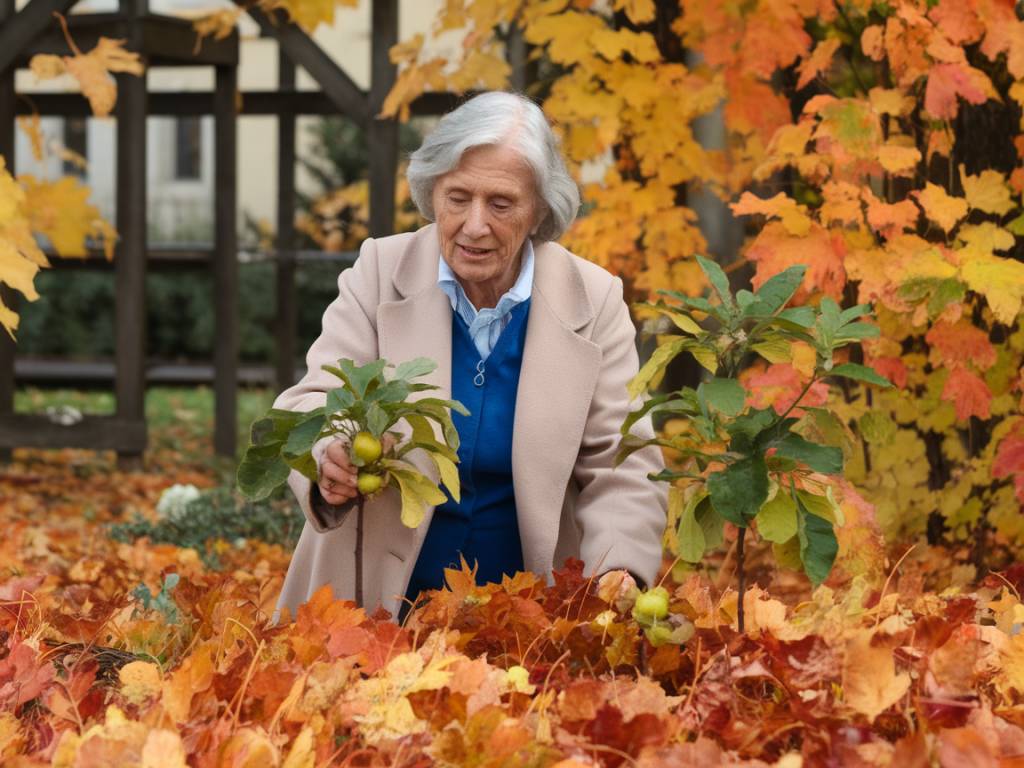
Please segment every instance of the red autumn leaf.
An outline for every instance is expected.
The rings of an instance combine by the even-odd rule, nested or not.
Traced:
[[[16,638],[12,638],[9,643],[9,652],[6,657],[0,660],[0,709],[13,710],[25,703],[39,696],[54,679],[55,671],[51,662],[29,645]]]
[[[928,16],[948,40],[957,45],[962,45],[977,42],[985,32],[985,26],[981,21],[972,3],[961,0],[941,0],[928,11]]]
[[[743,383],[748,392],[747,403],[755,408],[773,407],[777,413],[782,414],[794,403],[807,382],[789,363],[780,363],[769,366],[764,372],[751,375]],[[824,382],[818,381],[810,388],[801,402],[801,406],[814,407],[824,405],[828,396],[828,385]],[[792,412],[797,416],[804,412],[801,407]]]
[[[1007,436],[1000,442],[992,468],[992,477],[998,479],[1012,476],[1014,480],[1017,498],[1024,504],[1024,429],[1018,429],[1018,431]]]
[[[957,99],[962,96],[967,102],[975,105],[984,103],[994,91],[988,76],[979,70],[965,65],[946,63],[936,65],[930,70],[926,88],[924,106],[928,113],[939,119],[951,119],[956,117],[959,107]]]
[[[995,364],[997,356],[995,348],[989,340],[988,334],[965,319],[961,319],[958,323],[937,322],[930,328],[925,337],[938,359],[943,365],[951,367],[970,361],[979,371],[984,371]]]
[[[886,378],[898,388],[904,388],[907,382],[908,372],[907,366],[900,357],[888,356],[870,358],[867,364],[878,373]]]
[[[941,395],[942,400],[954,403],[958,420],[965,420],[972,416],[984,419],[989,418],[992,394],[984,380],[962,366],[956,366],[951,370]]]

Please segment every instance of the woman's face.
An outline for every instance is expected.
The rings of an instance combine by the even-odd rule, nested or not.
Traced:
[[[470,300],[478,309],[495,306],[498,300],[515,282],[519,274],[521,253],[526,237],[536,229],[541,208],[532,171],[516,151],[507,147],[486,145],[466,150],[456,168],[438,179],[433,189],[433,202],[443,258],[455,274]]]

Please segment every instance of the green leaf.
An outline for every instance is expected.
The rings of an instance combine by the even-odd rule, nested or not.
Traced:
[[[776,316],[776,320],[783,320],[805,329],[813,327],[815,323],[816,314],[812,307],[803,306],[785,309]]]
[[[747,452],[762,433],[773,426],[776,422],[777,416],[774,410],[770,408],[764,409],[753,409],[737,417],[731,422],[725,425],[726,432],[731,436],[731,448],[739,452]]]
[[[674,415],[680,415],[688,418],[699,412],[699,407],[693,394],[693,390],[687,388],[678,392],[660,394],[648,399],[637,409],[628,414],[620,429],[621,434],[625,435],[629,433],[632,427],[649,413],[662,412]],[[691,394],[686,396],[687,391]]]
[[[764,504],[755,517],[758,532],[763,539],[779,544],[782,544],[797,535],[798,528],[797,511],[797,505],[791,495],[780,488],[774,498]]]
[[[949,304],[962,302],[966,295],[966,286],[954,278],[947,278],[939,283],[931,294],[927,304],[927,310],[930,318],[936,318]]]
[[[704,533],[705,545],[706,549],[718,548],[724,540],[724,525],[725,521],[714,509],[709,497],[705,496],[695,507],[695,516]]]
[[[409,382],[411,379],[431,373],[437,368],[437,363],[431,359],[426,357],[420,357],[402,363],[397,366],[394,375],[395,379]]]
[[[870,314],[872,307],[868,304],[860,304],[848,308],[842,311],[839,316],[839,321],[840,325],[845,325],[860,317]]]
[[[296,457],[310,452],[314,444],[319,437],[325,421],[325,416],[322,409],[318,409],[313,415],[296,424],[289,433],[282,451],[287,457]]]
[[[669,511],[675,513],[678,517],[677,533],[678,539],[679,555],[684,560],[691,563],[700,562],[706,549],[706,543],[703,529],[696,519],[695,512],[697,504],[708,496],[706,492],[695,494],[687,504],[683,502],[684,496],[681,490],[672,485],[669,490],[669,505],[675,508]]]
[[[830,496],[824,496],[811,493],[802,489],[795,492],[797,497],[805,510],[811,514],[818,516],[834,525],[844,523],[843,514],[841,509]]]
[[[347,382],[358,399],[366,395],[371,383],[382,382],[382,375],[386,365],[386,360],[379,359],[362,366],[356,366],[352,360],[346,358],[338,361],[337,367],[344,375],[343,377]]]
[[[366,426],[369,432],[375,437],[379,439],[392,423],[388,413],[376,402],[371,402],[366,413]]]
[[[791,342],[780,336],[770,336],[759,342],[752,344],[751,348],[771,363],[782,363],[791,361]]]
[[[796,265],[776,274],[764,283],[755,295],[758,301],[747,308],[747,315],[773,315],[779,310],[791,299],[803,280],[807,267],[803,265]]]
[[[727,276],[717,263],[698,254],[696,258],[699,265],[719,297],[724,307],[730,310],[735,306],[732,296],[729,289],[729,284]]]
[[[250,446],[246,451],[238,467],[236,475],[237,486],[243,495],[252,500],[260,500],[266,498],[278,487],[286,482],[291,470],[287,463],[280,457],[279,445],[270,447]]]
[[[365,397],[368,402],[379,403],[397,403],[405,401],[410,393],[411,389],[410,385],[405,381],[396,379],[385,383],[374,390]]]
[[[838,543],[832,524],[818,516],[809,513],[802,503],[798,494],[797,503],[799,511],[798,520],[798,534],[800,545],[800,556],[804,570],[815,587],[821,584],[830,573],[838,552]]]
[[[767,497],[769,483],[766,465],[763,456],[756,455],[741,459],[731,464],[724,470],[713,473],[708,477],[707,485],[713,507],[724,519],[745,528],[754,518]]]
[[[841,342],[879,337],[880,331],[877,326],[871,324],[858,322],[841,326],[836,332],[834,337],[836,342]]]
[[[772,445],[776,448],[776,456],[791,459],[805,464],[813,470],[825,474],[839,474],[843,468],[843,455],[840,448],[816,444],[794,433],[789,433]]]
[[[703,391],[705,399],[711,407],[728,416],[736,416],[742,412],[745,404],[746,392],[740,383],[734,379],[720,378],[713,378],[700,384],[698,389]]]
[[[799,571],[803,569],[803,564],[801,558],[801,547],[799,535],[795,535],[782,544],[775,543],[772,548],[776,563],[781,567],[790,569],[795,571]]]
[[[687,344],[688,339],[678,338],[667,342],[657,347],[648,360],[629,383],[627,390],[631,401],[647,390],[652,381],[680,352]]]
[[[867,366],[851,363],[846,363],[834,367],[827,375],[834,375],[856,380],[862,381],[884,387],[890,387],[893,385],[887,379],[879,374],[873,369]]]
[[[343,387],[339,387],[328,391],[326,399],[326,408],[327,412],[335,414],[344,412],[354,404],[355,398],[351,391]]]

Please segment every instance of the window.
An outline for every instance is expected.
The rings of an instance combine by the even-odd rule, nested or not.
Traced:
[[[87,117],[69,117],[64,119],[63,132],[63,143],[65,148],[81,157],[82,161],[87,160],[88,154],[87,127]],[[85,170],[82,164],[66,156],[63,163],[63,173],[67,175],[84,176]]]
[[[179,180],[197,180],[201,178],[201,121],[199,117],[185,117],[176,119],[175,138],[175,178]]]

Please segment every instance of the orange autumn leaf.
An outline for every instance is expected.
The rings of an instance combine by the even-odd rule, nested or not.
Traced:
[[[828,38],[816,46],[810,55],[801,62],[797,69],[800,75],[796,86],[798,90],[802,89],[822,72],[830,67],[835,54],[841,44],[840,38]]]
[[[782,225],[789,234],[800,236],[807,234],[811,226],[811,220],[807,213],[806,206],[801,205],[784,193],[780,192],[770,199],[762,199],[749,192],[745,192],[738,201],[729,205],[735,215],[752,215],[757,214],[780,219]]]
[[[941,321],[934,324],[924,336],[931,348],[936,362],[949,367],[969,362],[982,372],[996,363],[996,351],[985,332],[964,319],[956,323],[952,323]]]
[[[868,187],[862,189],[863,198],[867,204],[866,214],[868,223],[875,231],[888,238],[907,230],[911,230],[916,226],[920,213],[919,208],[910,200],[903,200],[893,203],[886,203],[875,196]]]
[[[805,236],[797,237],[790,234],[780,222],[769,222],[760,232],[748,249],[747,256],[757,267],[752,283],[756,289],[772,276],[792,266],[800,264],[808,267],[805,280],[797,296],[804,296],[811,292],[818,291],[838,299],[841,295],[846,282],[846,273],[844,265],[845,246],[840,235],[813,224]]]
[[[954,404],[958,420],[965,420],[972,416],[982,419],[989,419],[992,394],[984,380],[964,367],[957,365],[951,369],[941,394],[941,399]]]

